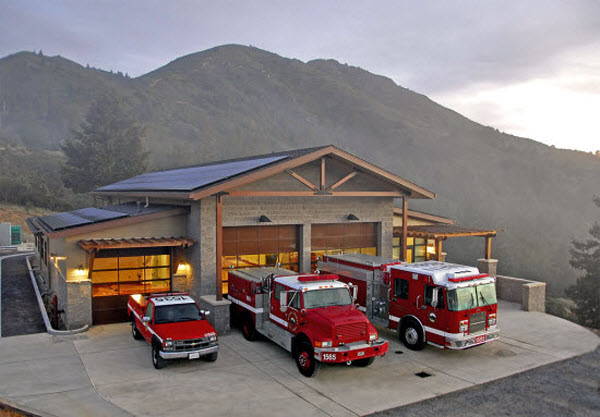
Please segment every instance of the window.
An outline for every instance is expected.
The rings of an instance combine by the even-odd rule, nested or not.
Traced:
[[[295,309],[300,309],[300,293],[296,291],[292,292],[288,292],[288,302],[289,306]]]
[[[444,308],[444,304],[443,289],[442,287],[431,286],[429,285],[425,285],[425,305],[432,306],[433,302],[434,289],[436,288],[438,289],[437,298],[437,303],[436,308]]]
[[[153,313],[154,305],[151,303],[149,303],[147,306],[145,314],[145,317],[149,317],[151,321],[153,317]]]
[[[398,298],[404,299],[408,299],[409,282],[407,280],[396,278],[394,281],[394,296]]]
[[[276,283],[274,287],[274,297],[276,300],[280,300],[280,296],[282,291],[284,291],[284,288],[282,284]]]

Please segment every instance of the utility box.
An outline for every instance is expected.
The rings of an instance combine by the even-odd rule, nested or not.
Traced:
[[[15,226],[11,226],[11,245],[19,245],[22,243],[21,232],[21,227],[22,226],[19,225]]]
[[[10,246],[11,244],[11,223],[5,222],[1,223],[0,224],[0,246]]]

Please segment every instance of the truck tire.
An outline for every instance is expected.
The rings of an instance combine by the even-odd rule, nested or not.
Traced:
[[[249,341],[253,341],[256,340],[256,330],[254,320],[250,314],[245,314],[242,319],[241,327],[242,333],[245,339]]]
[[[214,362],[216,361],[218,356],[218,352],[216,352],[203,356],[203,359],[209,362]]]
[[[307,377],[311,377],[315,375],[320,368],[320,363],[314,357],[314,352],[313,348],[311,344],[307,342],[300,342],[294,350],[294,357],[299,371],[303,376]]]
[[[137,327],[136,322],[135,316],[133,316],[132,319],[131,323],[132,329],[132,335],[135,340],[141,340],[143,337]]]
[[[412,319],[408,319],[402,322],[399,331],[399,338],[407,348],[411,350],[418,351],[423,349],[425,345],[423,329],[419,323]]]
[[[376,357],[372,357],[368,358],[360,359],[354,361],[355,366],[362,367],[367,367],[371,365],[374,362],[375,358]]]
[[[160,358],[159,351],[160,351],[158,346],[155,342],[152,345],[152,360],[153,366],[157,369],[162,369],[165,365],[165,361],[161,356]]]

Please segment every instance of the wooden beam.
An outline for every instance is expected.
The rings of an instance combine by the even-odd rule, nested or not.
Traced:
[[[325,195],[328,195],[340,197],[391,197],[396,198],[403,197],[406,195],[398,191],[347,191],[349,192],[343,191],[334,191]]]
[[[408,235],[407,237],[408,231],[408,196],[404,196],[402,199],[403,207],[403,213],[402,236],[402,260],[407,262],[407,241]]]
[[[95,259],[96,251],[97,250],[93,249],[87,252],[87,260],[88,276],[88,280],[92,280],[92,273]]]
[[[222,277],[221,265],[222,263],[223,243],[222,218],[222,196],[217,194],[216,199],[216,288],[216,300],[220,302],[223,298]]]
[[[320,163],[321,161],[320,180],[320,189],[323,190],[325,189],[326,178],[326,174],[325,159],[326,158],[322,157]]]
[[[286,172],[294,178],[309,188],[315,191],[319,191],[319,188],[313,184],[308,180],[291,170],[287,170]]]
[[[438,261],[442,261],[442,244],[443,240],[439,239],[437,240],[436,241],[436,253],[437,259]]]
[[[352,172],[341,179],[331,186],[326,189],[328,190],[333,190],[340,186],[352,178],[359,173],[356,171],[354,171]]]
[[[339,191],[325,192],[303,191],[262,191],[241,190],[237,191],[231,191],[227,194],[230,196],[234,196],[269,197],[319,197],[392,197],[394,198],[403,197],[402,193],[394,191],[350,191],[346,192]]]
[[[485,259],[491,259],[491,245],[492,237],[488,236],[486,236],[485,239],[485,255],[484,253]]]
[[[316,192],[312,191],[258,191],[241,190],[237,191],[231,191],[227,194],[230,196],[240,196],[247,197],[245,196],[256,197],[278,197],[282,196],[291,197],[299,197],[314,196]]]

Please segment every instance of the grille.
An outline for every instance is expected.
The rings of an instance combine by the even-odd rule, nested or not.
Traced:
[[[182,351],[195,350],[200,348],[209,347],[210,343],[208,338],[198,338],[200,339],[179,340],[174,342],[175,351]]]
[[[486,330],[485,329],[486,312],[484,311],[482,312],[476,313],[471,315],[470,318],[470,324],[469,333],[471,334]]]
[[[366,340],[366,323],[362,322],[353,323],[340,325],[336,327],[337,333],[338,341],[344,343],[350,343],[362,340]]]

